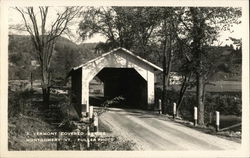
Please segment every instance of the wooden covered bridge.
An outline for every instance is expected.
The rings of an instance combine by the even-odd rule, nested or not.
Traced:
[[[126,49],[118,47],[109,52],[105,53],[100,56],[81,65],[72,69],[70,73],[71,78],[72,92],[72,102],[77,112],[80,117],[85,116],[89,111],[89,84],[92,79],[96,76],[104,83],[104,96],[108,98],[112,98],[117,96],[121,96],[125,97],[128,101],[128,103],[137,108],[139,107],[145,109],[149,108],[150,106],[154,105],[155,101],[155,89],[154,85],[156,79],[155,75],[157,71],[162,71],[161,68],[142,58],[134,54],[130,51]]]

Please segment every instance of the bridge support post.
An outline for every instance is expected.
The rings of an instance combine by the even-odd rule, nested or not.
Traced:
[[[94,114],[94,122],[93,120],[94,128],[94,132],[98,132],[98,116],[96,112]]]
[[[89,111],[89,115],[90,119],[93,119],[93,106],[88,106],[90,107]]]

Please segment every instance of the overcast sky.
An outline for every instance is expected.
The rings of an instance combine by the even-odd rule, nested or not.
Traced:
[[[233,42],[230,40],[228,40],[228,37],[241,38],[242,38],[243,35],[241,29],[242,31],[242,24],[237,24],[239,25],[233,25],[232,29],[231,27],[231,32],[229,31],[221,31],[220,33],[219,42],[215,45],[221,44],[222,46],[227,44],[228,45],[232,44]],[[76,38],[72,38],[70,39],[77,43],[89,43],[100,42],[105,42],[105,38],[102,35],[98,34],[91,38],[84,41],[78,40],[79,41],[75,40],[78,38],[79,40],[79,37],[77,33],[78,25],[80,21],[80,19],[76,19],[72,24],[73,25],[69,28],[73,31],[72,32]],[[8,19],[9,25],[18,24],[24,23],[21,16],[20,13],[16,10],[12,8],[9,8],[9,17]],[[51,7],[49,11],[48,21],[48,25],[55,19],[56,11],[59,11],[63,8],[59,7]],[[13,30],[9,30],[10,33],[19,34],[26,34],[23,32],[18,32]]]

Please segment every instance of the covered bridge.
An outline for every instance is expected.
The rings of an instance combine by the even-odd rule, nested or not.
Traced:
[[[139,107],[145,109],[149,108],[150,106],[154,105],[155,99],[154,85],[156,77],[155,76],[156,71],[162,71],[161,68],[142,58],[134,54],[130,51],[119,47],[81,65],[72,69],[70,73],[71,78],[72,92],[72,102],[77,112],[80,117],[85,116],[88,111],[89,113],[89,84],[92,79],[96,76],[104,83],[104,96],[108,98],[112,98],[118,96],[124,96],[128,103],[137,108]]]

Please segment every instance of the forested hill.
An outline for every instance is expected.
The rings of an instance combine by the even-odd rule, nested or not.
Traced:
[[[53,56],[53,60],[51,64],[51,71],[53,79],[61,79],[65,77],[72,67],[79,65],[89,60],[94,58],[101,53],[95,50],[98,43],[84,43],[78,45],[66,38],[60,37],[57,42],[55,48],[55,52]],[[37,59],[35,55],[35,50],[30,40],[30,36],[18,35],[9,35],[9,79],[22,79],[22,80],[30,78],[30,74],[32,71],[34,79],[39,79],[39,66],[31,66],[31,61],[35,61]],[[213,47],[207,48],[209,54],[220,54],[218,62],[216,64],[218,65],[218,69],[215,75],[213,75],[212,80],[241,80],[241,50],[235,50],[229,46],[224,47]],[[161,67],[161,54],[155,55],[153,52],[144,58],[145,58]],[[172,71],[178,72],[180,65],[181,65],[180,61],[177,59],[173,61]]]
[[[60,37],[57,42],[55,48],[55,52],[53,55],[50,72],[52,72],[54,78],[61,78],[65,77],[67,73],[71,68],[80,64],[97,56],[95,52],[95,48],[98,43],[86,43],[78,45],[68,39],[64,38],[65,37]],[[39,75],[39,66],[31,66],[31,61],[37,61],[36,53],[31,41],[30,36],[20,35],[9,35],[9,79],[29,79],[31,70],[32,70],[35,80]]]

